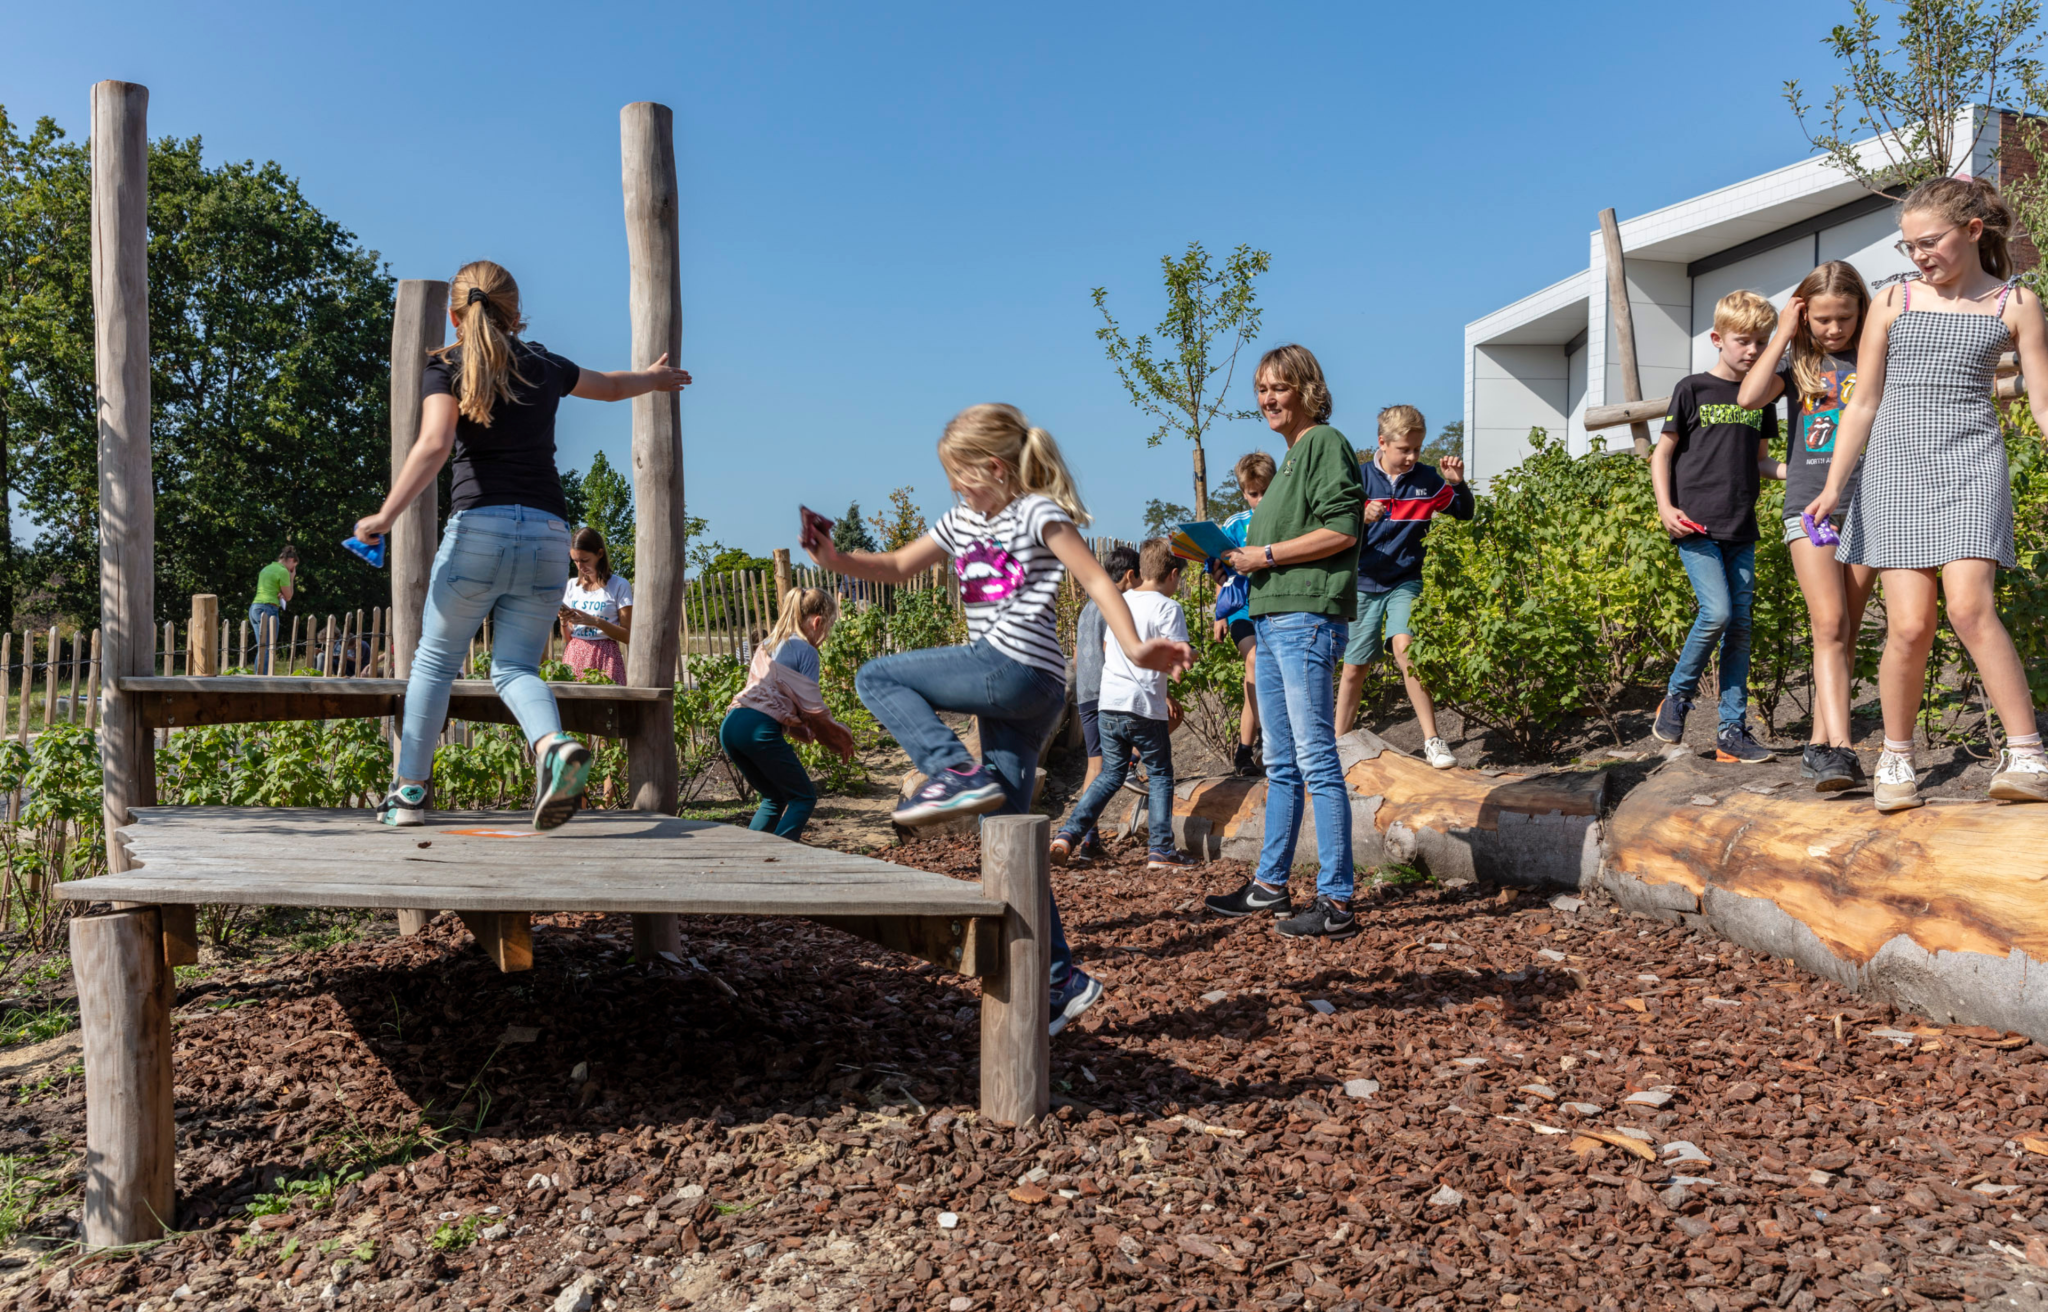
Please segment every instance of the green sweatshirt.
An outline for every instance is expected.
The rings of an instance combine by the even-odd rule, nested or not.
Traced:
[[[1316,425],[1301,436],[1289,450],[1247,527],[1247,545],[1256,547],[1285,542],[1321,527],[1358,538],[1362,532],[1363,487],[1356,453],[1341,432],[1327,425]],[[1280,565],[1251,575],[1249,614],[1254,617],[1295,612],[1319,613],[1348,621],[1356,619],[1357,549],[1356,544],[1319,560]]]

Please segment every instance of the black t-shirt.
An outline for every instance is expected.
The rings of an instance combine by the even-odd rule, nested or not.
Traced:
[[[1788,514],[1797,514],[1824,489],[1830,470],[1843,409],[1853,393],[1857,369],[1854,350],[1825,356],[1821,363],[1821,394],[1802,398],[1790,363],[1778,372],[1786,397],[1789,428],[1785,501]],[[1854,493],[1854,473],[1836,515],[1845,516]]]
[[[581,373],[577,365],[537,344],[515,343],[510,404],[501,398],[495,403],[488,428],[464,416],[458,418],[452,462],[451,513],[486,506],[519,505],[567,519],[567,508],[556,466],[555,417],[560,399],[573,389]],[[424,374],[423,396],[454,395],[461,372],[461,347],[454,347],[443,357],[430,358]]]
[[[1672,504],[1689,518],[1705,526],[1709,539],[1736,543],[1757,541],[1759,534],[1754,512],[1760,484],[1758,461],[1759,442],[1776,438],[1776,405],[1754,411],[1738,404],[1739,381],[1725,380],[1706,372],[1683,378],[1673,392],[1662,432],[1677,437],[1671,477]]]

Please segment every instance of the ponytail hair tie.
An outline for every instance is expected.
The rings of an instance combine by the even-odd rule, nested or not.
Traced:
[[[488,302],[489,297],[481,288],[473,286],[468,292],[466,304],[472,305],[481,302]]]

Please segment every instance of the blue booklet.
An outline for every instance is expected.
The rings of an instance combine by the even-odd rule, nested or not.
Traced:
[[[1175,553],[1185,560],[1204,561],[1221,557],[1239,546],[1216,523],[1207,520],[1178,524],[1176,532],[1169,537]]]
[[[342,541],[343,546],[375,568],[381,568],[385,565],[387,537],[381,537],[375,545],[366,545],[352,535]]]

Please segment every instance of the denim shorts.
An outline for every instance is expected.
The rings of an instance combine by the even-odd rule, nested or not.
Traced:
[[[1358,617],[1351,627],[1343,663],[1355,666],[1371,665],[1384,652],[1394,636],[1411,634],[1411,611],[1423,592],[1421,579],[1410,579],[1384,592],[1358,591]]]

